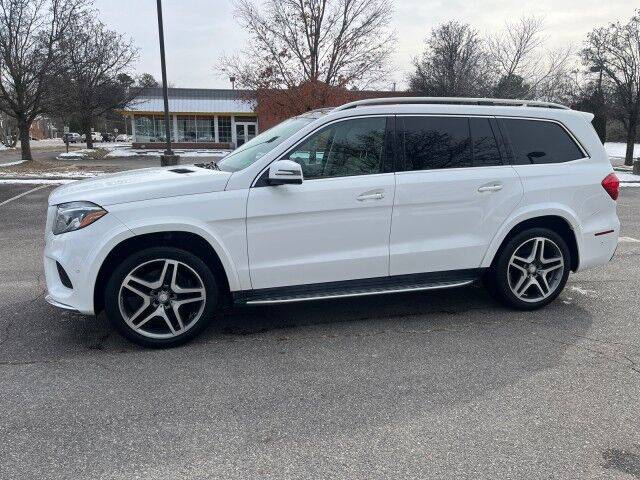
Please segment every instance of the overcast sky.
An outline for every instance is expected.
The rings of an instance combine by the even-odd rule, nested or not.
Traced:
[[[633,0],[396,0],[392,27],[396,30],[398,39],[397,48],[392,60],[395,70],[395,78],[389,80],[389,87],[394,80],[401,86],[405,85],[406,74],[411,70],[411,58],[422,51],[424,38],[432,27],[447,20],[454,19],[470,23],[482,32],[493,32],[499,30],[506,20],[514,19],[524,14],[544,16],[549,46],[559,47],[571,44],[578,48],[586,35],[592,28],[614,21],[629,19],[638,3]],[[219,57],[224,53],[230,54],[242,48],[247,37],[234,18],[230,0],[163,0],[163,7],[169,83],[182,87],[226,88],[230,86],[228,79],[216,73],[215,66]],[[152,0],[94,0],[103,21],[111,28],[132,38],[140,51],[136,73],[148,72],[160,79],[160,65],[157,29],[156,2]]]

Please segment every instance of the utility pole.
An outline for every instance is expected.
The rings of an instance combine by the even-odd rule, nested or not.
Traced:
[[[157,0],[157,11],[159,35],[161,62],[161,67],[163,87],[164,107],[164,118],[166,141],[166,147],[163,155],[160,157],[161,161],[161,166],[168,166],[177,165],[179,157],[172,152],[171,143],[171,131],[169,113],[168,91],[165,56],[164,36],[162,10],[161,0]]]

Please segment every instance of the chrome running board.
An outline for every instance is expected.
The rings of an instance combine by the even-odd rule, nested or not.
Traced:
[[[360,279],[297,285],[232,292],[234,304],[255,305],[261,305],[330,299],[398,293],[416,291],[423,291],[459,287],[470,284],[481,276],[485,269],[468,269],[462,270],[410,274]]]
[[[288,297],[258,300],[249,300],[243,303],[247,305],[261,305],[299,302],[330,299],[335,299],[364,296],[377,295],[418,291],[443,289],[459,287],[471,284],[475,280],[467,280],[459,282],[452,282],[430,285],[407,287],[390,288],[381,290],[371,290],[338,294],[334,293],[320,294],[309,296],[302,296]]]

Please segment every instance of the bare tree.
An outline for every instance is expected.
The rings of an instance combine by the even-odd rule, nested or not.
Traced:
[[[136,82],[139,87],[144,88],[155,88],[160,87],[160,84],[155,78],[152,74],[147,73],[143,73],[138,77]]]
[[[410,90],[429,96],[459,96],[463,97],[478,96],[484,96],[489,92],[492,76],[484,43],[477,31],[467,24],[454,21],[450,21],[435,28],[425,42],[425,50],[421,58],[414,59],[415,70],[409,77]]]
[[[113,110],[126,107],[138,94],[139,88],[134,86],[135,81],[128,73],[138,54],[132,43],[116,32],[110,30],[89,15],[85,15],[76,20],[74,27],[63,36],[60,45],[65,55],[65,73],[59,77],[58,110],[77,117],[83,128],[88,149],[93,147],[91,133],[96,119]]]
[[[40,114],[47,111],[51,100],[51,80],[61,72],[61,64],[58,46],[60,40],[72,21],[85,6],[87,0],[0,0],[0,110],[17,120],[18,125],[23,159],[31,160],[29,129],[34,119]]]
[[[533,16],[528,17],[524,16],[514,22],[507,22],[503,30],[497,34],[489,37],[487,41],[492,62],[499,79],[494,90],[494,95],[498,97],[511,98],[534,98],[544,100],[560,100],[565,96],[567,84],[570,80],[569,61],[571,54],[570,47],[550,51],[545,54],[544,22],[541,18]]]
[[[640,9],[638,9],[627,24],[617,22],[604,27],[594,29],[587,37],[586,45],[582,52],[583,61],[589,65],[601,69],[603,73],[611,82],[613,86],[613,93],[614,113],[623,123],[626,129],[626,144],[625,165],[632,165],[634,148],[640,117]]]
[[[377,81],[382,77],[395,40],[394,34],[388,30],[392,12],[389,0],[266,0],[261,9],[251,0],[237,0],[235,4],[235,15],[251,37],[248,47],[239,55],[221,58],[221,69],[242,87],[253,89],[293,88],[305,82],[322,82],[332,86],[357,86],[361,88]]]

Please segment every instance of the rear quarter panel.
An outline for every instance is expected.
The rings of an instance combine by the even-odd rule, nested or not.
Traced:
[[[605,150],[589,121],[589,117],[579,112],[569,112],[566,119],[558,119],[576,138],[589,156],[569,162],[552,164],[522,165],[513,165],[522,182],[524,194],[519,206],[505,224],[496,237],[483,261],[483,266],[489,266],[502,241],[513,227],[524,220],[545,215],[553,215],[562,217],[570,224],[576,236],[580,256],[579,269],[607,262],[611,257],[615,249],[619,232],[619,222],[616,211],[616,203],[609,196],[601,185],[602,180],[613,170]],[[609,230],[615,230],[610,234],[598,236],[594,234]]]

